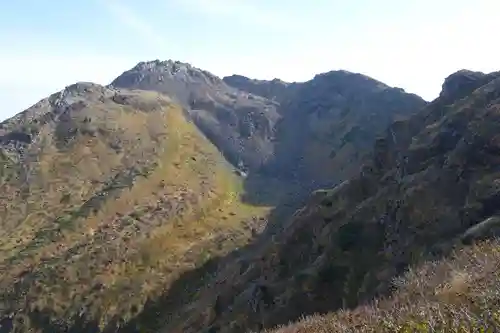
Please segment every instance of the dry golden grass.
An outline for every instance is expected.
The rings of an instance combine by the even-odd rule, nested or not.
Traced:
[[[496,240],[475,245],[456,251],[451,258],[428,262],[417,268],[409,270],[404,276],[394,282],[396,290],[390,298],[375,301],[352,310],[340,311],[326,315],[308,317],[297,323],[271,332],[278,333],[298,333],[351,332],[496,332],[500,327],[500,241]]]
[[[267,212],[269,208],[249,206],[241,201],[242,182],[217,150],[201,135],[193,124],[186,120],[181,109],[171,104],[166,98],[154,93],[127,92],[128,104],[122,106],[107,99],[101,104],[93,103],[73,115],[72,120],[80,127],[82,118],[90,117],[97,134],[93,136],[79,135],[62,148],[57,145],[54,124],[43,125],[39,134],[39,143],[31,145],[25,165],[32,169],[30,183],[23,183],[20,177],[0,182],[3,206],[0,210],[0,270],[5,273],[0,276],[1,297],[8,300],[0,306],[0,318],[11,312],[30,318],[32,311],[47,313],[50,321],[58,321],[70,327],[77,316],[97,322],[103,327],[111,322],[124,323],[140,311],[146,300],[162,293],[184,271],[202,264],[213,256],[223,255],[250,238],[248,221]],[[227,233],[234,237],[223,242],[219,236]],[[24,329],[37,329],[25,321]],[[24,187],[29,194],[25,197],[19,189]]]

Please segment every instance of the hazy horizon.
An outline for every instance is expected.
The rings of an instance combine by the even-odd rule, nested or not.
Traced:
[[[445,77],[461,68],[487,72],[500,70],[500,61],[496,56],[500,47],[493,42],[491,36],[496,27],[496,14],[500,8],[500,3],[493,0],[444,0],[439,2],[427,0],[403,3],[395,0],[365,0],[354,3],[320,0],[308,7],[298,0],[277,0],[272,2],[261,0],[146,0],[139,2],[128,0],[91,0],[87,2],[41,2],[33,0],[4,3],[0,12],[0,42],[4,50],[0,55],[4,70],[0,79],[0,119],[5,119],[25,109],[39,100],[77,81],[90,81],[105,85],[140,61],[173,59],[186,62],[220,76],[238,74],[258,79],[280,78],[285,81],[306,81],[319,73],[341,69],[363,74],[431,100],[438,95]]]

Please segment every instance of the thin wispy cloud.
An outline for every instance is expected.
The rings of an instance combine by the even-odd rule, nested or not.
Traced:
[[[158,33],[154,26],[149,23],[127,5],[120,1],[116,0],[96,0],[101,4],[124,25],[139,35],[151,44],[157,49],[159,48],[164,49],[167,45],[164,36]]]

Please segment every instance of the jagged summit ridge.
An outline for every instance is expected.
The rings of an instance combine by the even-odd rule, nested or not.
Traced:
[[[33,122],[41,124],[49,121],[55,121],[68,108],[78,103],[82,106],[92,102],[102,102],[106,99],[119,94],[119,90],[110,87],[106,87],[96,83],[90,82],[78,82],[67,86],[63,89],[36,103],[33,106],[9,119],[4,120],[0,125],[0,134],[8,129],[16,128]]]
[[[102,85],[90,82],[77,82],[77,83],[67,86],[62,90],[58,93],[51,96],[50,100],[55,104],[61,103],[66,104],[70,104],[74,103],[76,99],[86,99],[90,97],[95,97],[113,94],[115,90],[109,87],[102,86]]]
[[[161,83],[173,80],[191,84],[199,84],[218,85],[223,84],[222,80],[215,75],[207,71],[195,67],[188,63],[170,59],[163,61],[157,59],[152,61],[140,62],[134,66],[131,70],[127,71],[111,83],[111,86],[121,86],[130,84],[130,82],[137,84],[149,79],[150,80],[154,73],[156,82],[162,84]],[[151,84],[155,83],[154,81],[150,81]]]

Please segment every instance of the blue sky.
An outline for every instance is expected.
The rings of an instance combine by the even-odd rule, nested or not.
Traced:
[[[500,70],[500,46],[496,40],[500,0],[363,0],[350,1],[324,0],[101,0],[67,1],[16,0],[2,2],[0,8],[0,64],[3,68],[0,78],[0,119],[11,116],[50,94],[76,81],[90,81],[105,84],[140,61],[159,59],[183,60],[221,76],[237,73],[256,78],[269,79],[276,77],[289,81],[302,81],[312,78],[317,73],[337,69],[344,69],[367,74],[384,82],[431,99],[438,96],[444,77],[461,68],[485,71]]]

